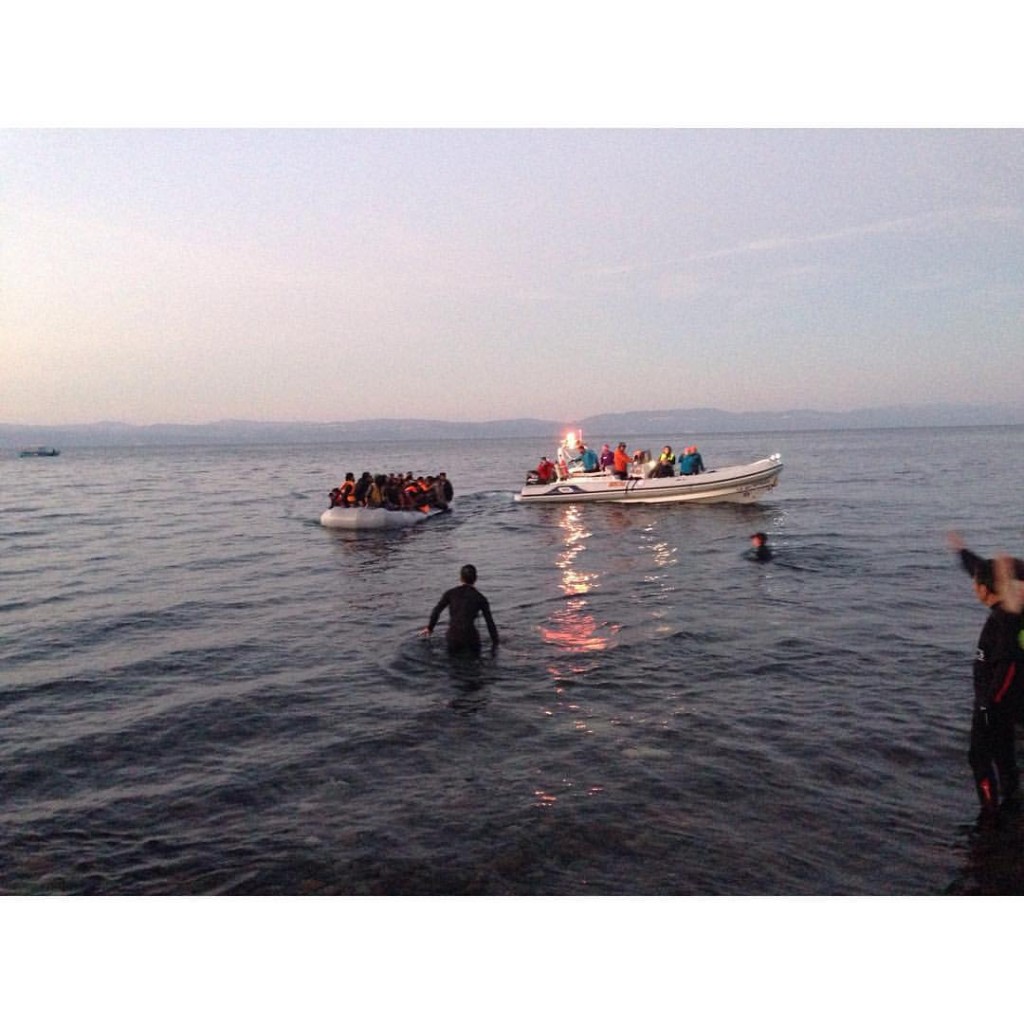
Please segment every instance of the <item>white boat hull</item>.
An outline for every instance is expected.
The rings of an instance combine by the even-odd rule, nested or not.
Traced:
[[[691,502],[696,503],[753,503],[760,500],[777,485],[783,466],[780,454],[773,455],[748,464],[714,469],[690,476],[659,477],[635,477],[625,480],[601,473],[571,475],[566,479],[544,484],[526,484],[514,499],[523,503],[567,503],[590,502],[647,503]]]
[[[351,508],[333,507],[323,512],[320,518],[321,525],[328,528],[350,530],[395,530],[417,525],[445,512],[449,509],[432,509],[427,512],[394,510],[379,508]]]

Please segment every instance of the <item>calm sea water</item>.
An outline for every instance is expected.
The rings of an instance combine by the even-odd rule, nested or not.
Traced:
[[[551,440],[360,446],[68,449],[57,459],[0,458],[0,890],[7,893],[170,894],[914,894],[1021,891],[1021,826],[980,834],[966,754],[972,648],[985,614],[943,543],[946,530],[958,527],[976,550],[1024,552],[1024,428],[713,436],[699,439],[708,465],[737,463],[781,450],[786,466],[779,486],[762,506],[520,507],[511,497]],[[347,470],[447,471],[457,489],[454,514],[396,535],[345,536],[318,526],[328,491]],[[417,637],[435,600],[474,561],[504,638],[496,657],[469,664],[448,659],[442,640]],[[778,558],[758,566],[741,558],[751,531],[769,532]],[[624,438],[631,444],[689,443],[681,438]]]

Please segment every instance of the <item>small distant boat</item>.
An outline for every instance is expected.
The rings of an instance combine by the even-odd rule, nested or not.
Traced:
[[[710,469],[690,475],[652,476],[657,462],[645,451],[633,460],[627,480],[601,470],[584,472],[578,462],[564,464],[558,478],[542,483],[532,471],[514,500],[524,503],[612,502],[645,504],[683,502],[704,503],[755,503],[776,486],[783,467],[781,454],[776,453],[746,464]],[[575,450],[578,433],[573,433],[561,443],[560,451]]]
[[[58,456],[60,453],[58,449],[52,447],[40,446],[23,449],[19,452],[19,457],[51,457]]]
[[[371,508],[361,507],[349,508],[337,506],[330,508],[323,512],[320,518],[321,525],[328,528],[358,531],[367,530],[394,530],[418,525],[431,519],[449,512],[450,508],[431,508],[426,511],[412,510],[393,510],[382,508]]]

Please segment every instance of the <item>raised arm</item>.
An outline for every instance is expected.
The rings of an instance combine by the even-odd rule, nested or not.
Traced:
[[[955,531],[950,531],[947,536],[947,543],[950,549],[959,556],[962,568],[968,575],[973,577],[978,566],[985,561],[966,547],[960,534]]]
[[[1000,554],[994,558],[994,579],[996,591],[1003,610],[1012,614],[1019,614],[1024,608],[1024,588],[1017,578],[1015,560],[1008,555]]]

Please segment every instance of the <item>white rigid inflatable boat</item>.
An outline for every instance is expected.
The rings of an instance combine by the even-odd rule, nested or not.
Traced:
[[[348,508],[338,506],[330,508],[323,512],[320,518],[321,525],[328,528],[350,530],[395,530],[417,525],[437,516],[448,513],[450,509],[432,508],[425,512],[414,510],[391,510],[383,508],[368,508],[364,507]]]
[[[776,486],[783,467],[780,454],[775,454],[748,464],[713,469],[689,476],[659,477],[632,476],[625,480],[603,473],[577,474],[545,484],[527,483],[515,497],[515,501],[527,503],[615,502],[630,503],[659,503],[682,502],[709,503],[755,503]]]
[[[749,463],[705,470],[689,475],[653,476],[657,463],[648,452],[636,452],[626,480],[606,471],[583,472],[580,460],[565,461],[564,452],[574,450],[580,435],[574,431],[561,443],[559,450],[559,470],[557,478],[544,483],[539,482],[536,472],[531,472],[515,500],[524,503],[571,503],[586,502],[657,503],[689,502],[698,503],[753,503],[760,500],[777,485],[783,466],[781,454],[776,453]]]

